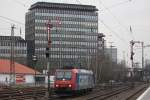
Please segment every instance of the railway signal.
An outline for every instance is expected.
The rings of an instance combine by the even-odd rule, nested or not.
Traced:
[[[48,44],[48,48],[50,48],[51,41],[50,37],[50,33],[51,29],[53,26],[50,21],[49,21],[47,25],[47,32],[48,30],[47,36]]]
[[[134,74],[133,76],[134,72],[134,61],[133,63],[134,59],[134,54],[136,53],[133,52],[133,48],[135,43],[141,44],[142,48],[142,69],[144,66],[144,56],[143,58],[144,52],[144,45],[143,47],[144,43],[145,42],[139,41],[135,41],[131,40],[130,42],[131,50],[131,58],[130,56],[132,66],[131,77],[132,78],[134,78]],[[134,88],[134,84],[133,82],[133,86]],[[142,76],[143,76],[143,75],[142,74]]]
[[[45,55],[46,53],[46,58],[49,58],[49,47],[46,47],[46,52]]]
[[[133,52],[131,52],[131,56],[130,59],[133,60],[133,57],[135,53]]]
[[[50,64],[49,59],[50,61],[49,57],[50,59],[49,53],[49,49],[51,44],[50,33],[51,29],[53,26],[50,21],[49,21],[47,25],[47,42],[48,40],[47,44],[46,51],[47,65],[47,69],[48,81],[48,96],[49,98],[51,94],[50,85],[50,76],[49,67]]]

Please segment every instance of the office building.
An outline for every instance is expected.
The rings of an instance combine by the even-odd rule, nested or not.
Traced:
[[[15,37],[7,36],[0,36],[0,58],[3,59],[10,59],[11,57],[11,45],[13,45],[14,49],[13,53],[14,59],[15,61],[20,63],[23,64],[27,64],[27,59],[26,61],[27,55],[27,41],[26,41],[22,38],[19,36],[13,36]],[[11,41],[13,40],[14,42]]]
[[[107,56],[111,59],[113,59],[111,60],[115,63],[117,63],[117,48],[105,48],[105,52],[104,50],[106,56]]]
[[[46,61],[45,52],[47,44],[47,26],[48,22],[52,24],[52,27],[50,33],[51,44],[50,49],[50,64],[51,66],[56,68],[64,66],[68,66],[72,65],[77,66],[87,66],[87,63],[91,57],[96,55],[97,46],[98,26],[98,10],[95,6],[89,5],[66,4],[60,3],[59,3],[58,3],[37,2],[30,7],[28,12],[26,14],[25,39],[33,41],[33,43],[31,43],[28,57],[31,64],[32,55],[37,55],[38,60],[37,62],[37,66],[41,66],[43,70],[44,69],[46,68]]]

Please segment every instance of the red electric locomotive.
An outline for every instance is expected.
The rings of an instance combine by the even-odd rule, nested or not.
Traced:
[[[55,77],[55,81],[54,85],[55,93],[60,94],[71,94],[69,93],[73,94],[71,93],[84,92],[91,91],[93,89],[94,85],[94,76],[92,71],[91,70],[79,69],[74,68],[70,69],[57,69],[56,72]]]

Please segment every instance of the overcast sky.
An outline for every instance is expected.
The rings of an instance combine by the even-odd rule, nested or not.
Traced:
[[[99,31],[100,33],[104,33],[106,36],[107,45],[110,46],[109,42],[113,42],[113,45],[117,47],[118,49],[118,59],[123,59],[123,51],[125,51],[125,57],[128,62],[131,62],[129,61],[130,55],[130,48],[129,41],[133,39],[137,41],[142,41],[146,44],[144,45],[150,44],[150,0],[41,0],[42,1],[52,2],[69,3],[95,5],[99,10]],[[24,27],[25,19],[25,14],[30,6],[32,4],[38,1],[40,0],[37,0],[1,0],[0,7],[0,35],[10,35],[10,30],[11,24],[15,24],[16,26],[15,35],[20,35],[19,31],[21,26],[22,33],[21,36],[24,37],[24,31],[25,25]],[[141,61],[141,49],[139,49],[135,48],[136,53],[135,57],[136,59],[135,63],[137,61]],[[149,48],[145,48],[145,58],[149,59],[150,55],[150,50]],[[20,23],[15,23],[15,22],[4,19],[3,17],[6,17],[14,20],[19,22]],[[134,33],[130,33],[130,25],[132,28],[132,32]],[[139,46],[141,45],[136,45]]]

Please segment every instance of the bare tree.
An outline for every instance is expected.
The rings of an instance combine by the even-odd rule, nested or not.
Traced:
[[[91,61],[91,65],[90,68],[95,72],[93,73],[97,73],[97,78],[96,76],[97,83],[105,82],[109,82],[110,80],[123,81],[125,80],[126,76],[127,69],[125,65],[126,64],[120,63],[118,64],[113,62],[108,56],[104,55],[98,55],[97,60],[96,57],[92,57]],[[97,67],[96,65],[97,62]]]

